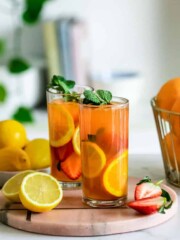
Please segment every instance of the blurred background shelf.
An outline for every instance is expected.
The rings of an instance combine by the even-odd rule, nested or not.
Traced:
[[[180,55],[180,30],[179,26],[180,18],[180,1],[158,0],[97,0],[54,0],[40,1],[43,3],[38,20],[33,24],[22,21],[22,14],[27,8],[27,0],[12,1],[8,0],[0,3],[0,86],[4,85],[7,89],[9,98],[0,103],[0,119],[9,118],[18,106],[23,104],[33,110],[35,120],[33,124],[26,123],[30,136],[48,136],[45,90],[48,81],[53,74],[62,74],[66,77],[75,79],[79,83],[91,85],[96,88],[105,88],[111,90],[114,94],[129,98],[130,102],[130,152],[159,153],[160,150],[150,103],[150,99],[157,93],[161,85],[169,79],[179,75]],[[21,51],[16,52],[30,64],[30,68],[26,71],[17,75],[9,73],[7,67],[9,59],[13,56],[14,36],[15,30],[21,29],[19,45]],[[2,54],[1,40],[5,41],[6,51]]]

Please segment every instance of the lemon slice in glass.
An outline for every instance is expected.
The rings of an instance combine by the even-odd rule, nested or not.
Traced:
[[[90,142],[86,141],[88,142],[82,142],[82,160],[83,158],[82,165],[82,172],[84,176],[88,178],[92,178],[96,177],[100,174],[104,167],[106,163],[106,157],[103,151],[96,143]]]
[[[128,151],[126,150],[120,155],[111,161],[106,168],[103,175],[103,183],[104,187],[108,193],[112,194],[113,196],[120,197],[126,194],[127,194],[127,189],[128,171]]]
[[[74,150],[79,156],[80,154],[80,132],[79,127],[80,126],[76,127],[73,137],[72,141]]]

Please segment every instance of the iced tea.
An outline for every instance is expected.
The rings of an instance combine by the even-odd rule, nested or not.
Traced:
[[[79,102],[72,99],[70,94],[63,94],[59,93],[56,89],[47,89],[47,106],[48,112],[49,134],[49,138],[51,153],[51,174],[62,184],[63,188],[75,188],[81,186],[81,167],[80,148],[79,125]],[[79,86],[78,91],[79,97],[81,92],[83,92],[84,88]],[[77,87],[76,90],[77,93]]]
[[[100,105],[98,106],[86,104],[80,104],[80,131],[81,147],[82,169],[82,177],[83,201],[93,207],[120,206],[125,202],[127,194],[128,178],[128,104],[128,100],[121,98],[114,98],[110,105]]]

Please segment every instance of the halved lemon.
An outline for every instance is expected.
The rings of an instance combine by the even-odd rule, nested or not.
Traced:
[[[74,123],[73,118],[67,109],[60,103],[55,102],[54,104],[53,102],[48,104],[48,110],[49,124],[50,140],[50,144],[55,147],[63,146],[64,145],[70,141],[74,133]]]
[[[96,143],[90,142],[86,141],[88,142],[82,142],[82,150],[81,154],[82,158],[82,173],[85,177],[89,178],[93,178],[98,176],[100,174],[106,163],[106,157],[103,151]]]
[[[76,127],[73,137],[72,141],[74,150],[79,156],[80,154],[80,132],[79,127],[80,126]]]
[[[2,189],[2,192],[5,197],[10,200],[14,202],[20,202],[19,195],[20,186],[25,176],[29,174],[35,172],[31,170],[27,170],[22,172],[21,172],[15,175],[8,180],[7,180]]]
[[[20,190],[19,196],[23,206],[29,210],[36,212],[44,212],[49,211],[58,205],[62,199],[63,195],[62,189],[59,183],[55,178],[48,174],[39,172],[35,172],[26,176],[23,180],[21,185]]]
[[[103,175],[103,185],[107,192],[115,196],[120,197],[125,195],[127,191],[128,170],[128,151],[126,150],[119,156],[111,161],[105,170],[105,171]]]

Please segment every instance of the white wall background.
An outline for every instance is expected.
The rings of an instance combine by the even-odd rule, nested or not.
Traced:
[[[42,15],[42,20],[53,19],[66,15],[79,17],[87,22],[89,35],[89,46],[90,68],[91,72],[113,70],[134,70],[140,73],[143,80],[143,89],[139,92],[140,98],[139,106],[133,109],[134,112],[130,117],[131,126],[135,129],[135,133],[131,138],[133,143],[137,143],[140,149],[142,144],[146,144],[159,151],[159,147],[154,122],[150,105],[150,98],[156,94],[163,83],[169,79],[180,75],[180,0],[51,0],[46,5]],[[26,27],[24,31],[23,52],[27,54],[42,58],[43,54],[42,34],[40,29],[37,25],[36,27]],[[12,40],[12,31],[14,22],[11,16],[7,14],[7,9],[3,7],[2,1],[0,3],[0,36],[6,37],[11,44]],[[143,129],[149,130],[151,139],[148,139],[147,132],[143,132]],[[6,0],[3,5],[8,5]]]
[[[122,70],[126,69],[131,70],[136,70],[142,74],[144,81],[144,92],[147,97],[152,96],[156,93],[163,82],[172,77],[179,75],[180,55],[180,1],[178,0],[85,0],[52,0],[47,3],[43,12],[42,20],[54,19],[64,15],[75,16],[79,17],[85,20],[88,26],[90,47],[89,51],[90,63],[90,68],[92,71],[117,70]],[[40,28],[36,27],[26,27],[24,36],[24,51],[37,56],[43,55],[42,42]],[[0,3],[0,36],[6,36],[11,44],[12,40],[12,32],[14,21],[12,17],[12,12],[9,8],[8,0]]]

